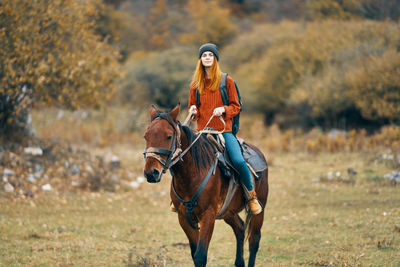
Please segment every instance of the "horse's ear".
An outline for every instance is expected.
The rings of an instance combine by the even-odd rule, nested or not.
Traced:
[[[180,102],[170,113],[170,116],[175,120],[173,121],[177,121],[178,116],[180,112]]]
[[[151,121],[152,121],[155,116],[157,115],[157,111],[154,105],[152,105],[150,110],[149,113]]]

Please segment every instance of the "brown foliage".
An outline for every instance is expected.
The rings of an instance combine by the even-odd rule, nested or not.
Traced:
[[[217,43],[220,46],[226,45],[235,36],[236,28],[231,19],[229,9],[221,7],[217,1],[213,1],[207,2],[203,0],[189,0],[186,9],[189,14],[189,19],[186,23],[192,26],[192,30],[182,34],[179,40],[184,43],[195,44],[199,44],[209,42]]]
[[[382,56],[371,56],[365,60],[361,68],[354,73],[349,79],[352,79],[351,90],[357,106],[365,117],[370,119],[385,118],[394,121],[398,120],[400,117],[400,54],[394,50],[390,50],[385,52]]]
[[[56,104],[71,108],[76,108],[80,106],[98,106],[102,101],[110,99],[113,93],[113,80],[118,77],[117,62],[118,53],[109,46],[95,34],[93,21],[97,14],[97,0],[83,1],[39,1],[5,0],[0,7],[0,19],[2,27],[0,31],[1,40],[0,45],[0,95],[2,99],[2,120],[9,118],[6,123],[12,123],[11,117],[19,112],[24,104],[18,100],[25,91],[30,90],[33,101],[40,101],[46,104]],[[6,127],[2,122],[2,127]]]
[[[223,50],[225,57],[229,58],[228,62],[233,75],[238,82],[247,108],[259,112],[264,112],[268,121],[272,114],[285,114],[286,122],[291,114],[295,119],[291,121],[301,120],[310,125],[318,124],[325,127],[347,127],[358,118],[366,120],[382,122],[390,120],[394,122],[400,117],[396,110],[399,106],[398,71],[399,53],[397,49],[399,38],[399,30],[396,24],[389,22],[357,21],[346,22],[334,20],[302,24],[298,23],[284,22],[278,25],[267,24],[258,26],[251,32],[243,35]],[[264,47],[260,44],[263,39]],[[372,109],[368,106],[373,103]]]
[[[96,16],[95,1],[49,1],[45,4],[41,1],[3,1],[1,8],[1,31],[2,39],[0,52],[2,76],[1,82],[3,86],[0,93],[12,96],[16,94],[16,90],[22,85],[27,85],[34,90],[35,100],[42,100],[47,103],[55,102],[75,109],[79,104],[94,105],[103,97],[110,98],[112,91],[111,84],[117,73],[109,68],[115,61],[118,55],[94,34],[92,17]]]

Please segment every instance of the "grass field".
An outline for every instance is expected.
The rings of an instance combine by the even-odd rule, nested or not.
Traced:
[[[324,153],[317,155],[303,153],[268,155],[270,166],[270,192],[256,266],[400,266],[400,185],[395,186],[384,179],[383,175],[393,171],[392,167],[382,162],[374,160],[375,155],[356,153]],[[49,192],[30,199],[15,199],[4,195],[0,196],[0,266],[193,266],[186,238],[178,223],[176,214],[169,212],[169,176],[165,176],[160,184],[142,183],[138,189],[113,193],[63,193]],[[222,221],[217,221],[208,256],[208,266],[233,266],[235,251],[235,240],[232,230]],[[132,168],[139,176],[143,162],[136,157],[131,157],[134,152],[125,147],[118,150],[124,168]],[[336,173],[340,172],[344,178],[348,167],[355,168],[358,173],[353,180],[337,179]],[[324,179],[329,171],[335,175],[334,179]]]

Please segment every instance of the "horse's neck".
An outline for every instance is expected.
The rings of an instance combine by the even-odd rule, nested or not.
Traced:
[[[197,167],[191,154],[190,149],[182,158],[182,160],[178,161],[175,165],[171,167],[172,175],[173,175],[174,183],[176,191],[184,197],[186,195],[190,195],[194,192],[197,187],[201,182],[200,172]],[[190,145],[187,138],[186,133],[182,131],[181,138],[182,152]]]

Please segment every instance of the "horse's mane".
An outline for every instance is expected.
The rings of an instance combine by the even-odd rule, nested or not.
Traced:
[[[215,148],[203,134],[190,149],[189,151],[191,154],[197,169],[198,170],[203,167],[203,168],[207,168],[214,158],[215,152]],[[177,127],[180,127],[184,131],[187,138],[188,143],[191,145],[197,136],[197,134],[192,131],[189,127],[182,125],[178,121]],[[155,115],[152,119],[152,121],[158,118],[167,120],[171,125],[176,124],[168,112],[162,112],[157,110]]]
[[[215,149],[214,147],[207,138],[206,138],[203,134],[189,150],[195,163],[195,165],[198,171],[201,167],[206,168],[207,168],[212,160],[214,159]],[[197,136],[189,127],[185,126],[181,126],[187,137],[189,145],[190,144],[191,144]]]

